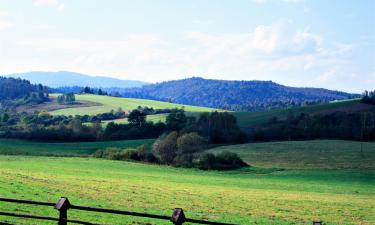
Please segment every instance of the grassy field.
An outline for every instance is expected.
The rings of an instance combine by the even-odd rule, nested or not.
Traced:
[[[375,142],[363,142],[361,151],[361,142],[337,140],[316,140],[314,141],[291,141],[277,142],[255,143],[237,145],[225,146],[212,149],[209,151],[216,153],[224,151],[228,151],[237,153],[243,159],[248,163],[257,167],[268,168],[307,169],[358,169],[363,170],[368,169],[375,170]]]
[[[84,142],[62,143],[56,143],[34,142],[21,140],[5,139],[0,139],[0,155],[26,155],[59,156],[86,156],[94,152],[99,149],[102,149],[107,147],[130,148],[134,148],[142,144],[151,144],[155,141],[152,139],[137,140],[119,141],[95,142]]]
[[[109,112],[111,110],[115,110],[120,107],[126,111],[133,110],[139,106],[143,106],[152,107],[155,109],[176,108],[180,108],[184,107],[185,111],[199,112],[212,111],[216,109],[204,107],[192,106],[151,100],[140,99],[126,98],[122,98],[106,96],[84,94],[82,95],[76,95],[76,100],[80,102],[93,102],[101,105],[96,106],[86,107],[72,108],[68,108],[51,111],[50,113],[54,115],[95,115],[101,113]],[[54,97],[58,96],[58,94],[53,94],[50,96]]]
[[[369,225],[375,223],[374,209],[375,205],[374,173],[357,171],[293,170],[277,171],[270,169],[259,169],[253,168],[227,172],[207,172],[190,169],[186,169],[89,158],[83,158],[15,156],[0,156],[0,196],[55,202],[61,196],[67,196],[73,204],[112,208],[169,215],[174,207],[183,207],[188,217],[241,224],[311,224],[312,220],[320,219],[329,224],[364,224]],[[108,215],[70,211],[69,215],[71,219],[81,219],[108,224],[126,224],[135,223],[168,224],[163,221],[155,221]],[[27,208],[1,203],[0,211],[15,211],[22,213],[57,216],[57,211],[52,208],[38,207]],[[18,224],[31,224],[33,223],[20,220],[9,220]],[[0,217],[3,222],[6,217]],[[33,224],[43,224],[38,221]]]
[[[155,114],[153,115],[147,115],[146,119],[147,121],[151,121],[155,123],[160,122],[158,121],[165,122],[166,118],[168,114]],[[102,121],[102,123],[105,127],[108,123],[112,122],[124,124],[126,124],[128,123],[128,119],[126,118],[121,118],[123,119],[118,119],[112,120]]]

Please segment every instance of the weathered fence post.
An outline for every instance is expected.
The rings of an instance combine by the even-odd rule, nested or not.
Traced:
[[[68,199],[69,198],[61,197],[58,201],[55,206],[55,209],[59,210],[59,220],[58,225],[67,225],[67,211],[70,207],[70,203]]]
[[[175,225],[181,225],[186,221],[186,217],[185,216],[182,208],[175,208],[172,215],[171,220]]]

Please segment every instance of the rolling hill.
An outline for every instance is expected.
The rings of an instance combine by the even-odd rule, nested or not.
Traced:
[[[76,100],[80,102],[93,102],[97,104],[96,106],[67,108],[51,111],[51,114],[56,115],[96,115],[96,114],[108,112],[113,109],[114,111],[120,107],[126,111],[133,110],[139,106],[143,106],[152,107],[155,109],[176,108],[180,108],[184,107],[185,111],[195,112],[199,112],[214,111],[215,109],[211,108],[186,105],[172,103],[152,100],[139,99],[129,98],[122,98],[107,96],[103,96],[87,94],[81,95],[76,95]],[[57,97],[58,94],[52,94],[51,97]]]
[[[266,168],[301,169],[352,169],[375,170],[375,166],[373,162],[375,159],[375,143],[371,142],[366,142],[362,143],[355,141],[333,140],[313,140],[309,141],[285,141],[258,143],[253,143],[225,146],[214,148],[208,151],[215,153],[226,151],[237,153],[241,158],[249,164],[257,167]],[[361,151],[362,144],[362,153]]]
[[[253,111],[272,108],[277,108],[284,107],[291,104],[300,104],[306,102],[314,102],[318,101],[323,102],[358,97],[358,95],[318,88],[300,88],[284,86],[270,81],[237,81],[219,80],[205,79],[197,77],[187,79],[170,81],[154,84],[146,85],[142,87],[126,89],[122,90],[122,96],[129,97],[169,101],[182,104],[194,105],[238,111]]]
[[[65,86],[78,86],[83,87],[87,86],[99,88],[109,88],[114,87],[123,88],[140,87],[149,83],[133,80],[124,80],[118,79],[102,76],[91,76],[84,74],[66,71],[51,72],[35,71],[33,72],[21,73],[6,75],[4,76],[11,77],[20,78],[28,80],[34,84],[42,84],[49,87],[55,88]]]

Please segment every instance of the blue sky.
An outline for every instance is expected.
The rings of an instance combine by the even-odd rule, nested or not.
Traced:
[[[352,92],[361,92],[366,89],[375,89],[375,1],[367,0],[191,0],[182,1],[166,0],[18,0],[0,0],[0,74],[5,74],[38,70],[47,71],[67,70],[95,75],[103,75],[125,79],[134,79],[152,82],[198,76],[209,78],[233,80],[271,80],[285,85],[321,87]]]

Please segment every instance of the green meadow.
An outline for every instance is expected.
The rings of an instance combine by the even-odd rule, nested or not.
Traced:
[[[375,142],[364,142],[337,140],[314,140],[310,141],[289,141],[275,142],[255,143],[224,146],[212,149],[209,151],[216,153],[224,151],[228,151],[236,153],[246,162],[257,167],[268,168],[304,169],[352,169],[367,170],[365,169],[375,170]]]
[[[68,108],[51,111],[50,113],[54,115],[96,115],[96,114],[108,112],[112,110],[116,110],[120,107],[125,111],[129,111],[135,109],[139,106],[153,107],[155,109],[176,108],[180,108],[184,107],[185,111],[200,112],[211,111],[216,110],[211,108],[194,106],[178,104],[166,102],[151,100],[140,99],[128,98],[124,98],[105,96],[85,94],[80,95],[76,95],[76,101],[81,102],[94,102],[98,104],[97,106],[83,107]],[[59,94],[52,94],[51,97],[57,97]]]
[[[174,207],[183,207],[188,217],[241,224],[309,224],[314,220],[320,219],[329,224],[374,224],[375,218],[373,213],[375,204],[374,173],[361,171],[309,170],[279,170],[251,168],[227,172],[211,172],[126,162],[87,158],[0,156],[1,196],[54,202],[61,196],[67,196],[75,204],[103,207],[170,215]],[[151,222],[148,220],[119,216],[71,211],[69,215],[71,219],[80,219],[107,224],[127,224],[138,222]],[[49,207],[17,207],[17,212],[56,216],[57,212]],[[0,211],[16,211],[16,206],[10,204],[1,204]],[[151,224],[166,224],[165,221],[154,220]]]
[[[87,156],[93,153],[97,150],[106,148],[110,147],[121,148],[125,149],[128,148],[134,148],[140,145],[145,144],[152,144],[155,139],[132,140],[116,141],[94,142],[81,142],[59,143],[54,143],[40,142],[20,140],[8,139],[0,139],[0,155],[27,155],[50,156]]]
[[[61,196],[67,196],[73,204],[129,210],[167,215],[171,215],[173,208],[182,206],[188,217],[240,224],[311,224],[313,220],[321,220],[328,224],[375,224],[375,169],[371,163],[374,162],[374,143],[366,143],[362,156],[357,156],[360,142],[336,141],[318,141],[258,143],[218,147],[209,151],[217,152],[225,150],[238,152],[252,167],[231,171],[205,171],[122,161],[114,161],[89,157],[68,157],[34,156],[38,154],[46,155],[58,152],[70,155],[78,149],[83,156],[93,151],[95,144],[102,147],[115,144],[126,147],[133,146],[154,140],[141,140],[137,143],[126,141],[107,143],[70,143],[35,143],[1,139],[1,150],[12,147],[25,150],[24,155],[0,155],[0,196],[54,202]],[[118,216],[85,212],[71,211],[69,215],[71,219],[77,219],[106,224],[166,224],[165,221],[150,220],[124,216]],[[0,211],[4,211],[57,216],[57,212],[51,207],[30,207],[1,203]],[[39,221],[26,221],[2,216],[1,221],[19,224],[44,224]],[[301,167],[306,163],[306,168]]]

